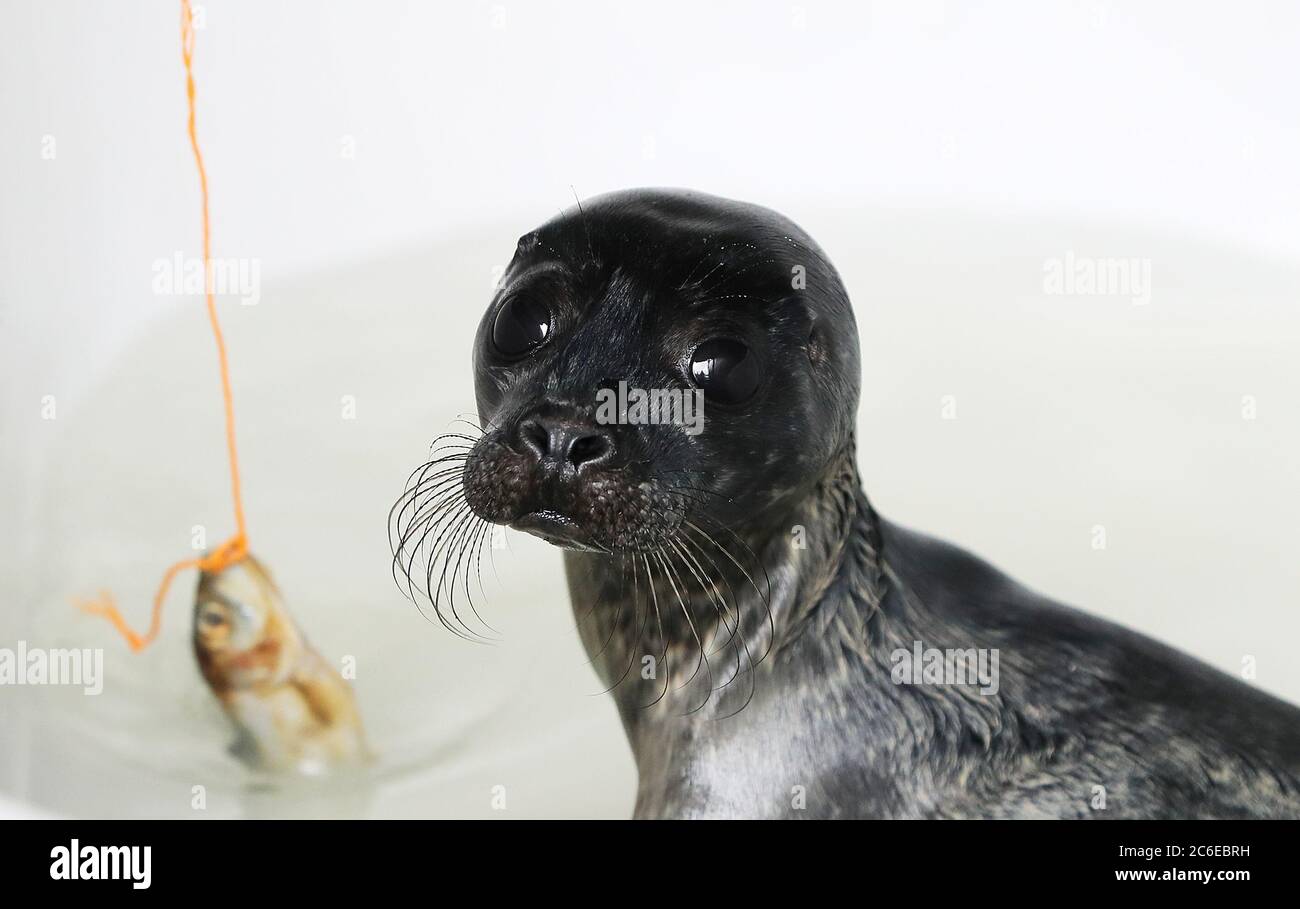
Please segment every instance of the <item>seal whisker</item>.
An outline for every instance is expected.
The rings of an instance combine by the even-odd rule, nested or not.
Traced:
[[[431,457],[431,460],[416,468],[412,475],[444,461],[450,462],[460,460],[467,460],[474,446],[457,443],[452,444],[431,445],[429,452],[431,456],[443,452],[447,452],[437,457]],[[408,477],[408,484],[411,478]]]
[[[598,264],[592,240],[590,222],[579,198],[576,192],[576,188],[572,186],[571,187],[579,213],[583,223],[589,255],[589,261],[593,266]]]
[[[481,436],[485,431],[478,414],[467,412],[457,413],[455,419],[451,422],[456,423],[461,423],[477,431]],[[472,419],[465,419],[468,417]]]
[[[613,639],[619,628],[619,624],[624,608],[624,603],[622,598],[620,598],[615,616],[609,627],[609,632],[601,646],[592,657],[590,661],[594,663],[595,658],[599,657],[605,650]],[[621,580],[626,577],[621,565]]]
[[[740,625],[740,616],[737,608],[734,624],[728,621],[730,617],[730,611],[718,584],[685,544],[694,542],[682,534],[676,533],[669,539],[668,544],[678,551],[688,569],[700,585],[704,593],[717,612],[723,628],[728,632],[726,640],[717,645],[712,652],[717,653],[729,646],[735,647]],[[739,664],[739,654],[737,650],[737,659]],[[715,631],[714,640],[718,637]]]
[[[475,555],[475,574],[481,597],[486,601],[487,597],[483,584],[481,567],[482,563],[481,556],[485,546],[491,552],[491,542],[495,529],[495,525],[483,520],[483,531]]]
[[[414,519],[400,542],[398,556],[407,555],[404,570],[409,580],[414,583],[413,572],[416,559],[426,552],[426,545],[428,538],[436,533],[441,534],[445,524],[454,519],[461,509],[461,504],[451,495],[439,502],[426,508],[418,520]],[[411,545],[412,540],[416,541]]]
[[[633,625],[637,624],[637,616],[644,616],[641,620],[636,636],[632,639],[633,643],[628,648],[628,660],[621,676],[600,693],[607,694],[620,685],[626,680],[636,662],[637,652],[637,646],[642,640],[646,618],[648,618],[648,610],[641,610],[638,598],[634,595],[632,599],[636,612],[633,619]],[[637,586],[637,564],[635,559],[632,559],[634,592]],[[621,569],[623,581],[626,577],[626,569],[625,560],[620,559],[623,564]],[[617,627],[617,620],[611,628],[611,639]],[[620,601],[620,615],[623,606]],[[602,649],[609,644],[609,638]]]
[[[734,711],[716,718],[725,719],[737,714],[751,702],[756,690],[756,680],[754,674],[756,664],[741,626],[740,604],[736,601],[734,623],[729,635],[729,640],[736,654],[736,674],[717,689],[726,688],[743,673],[749,674],[749,688],[743,701]],[[683,543],[694,548],[699,555],[709,560],[710,564],[714,564],[697,542],[683,534],[677,538]],[[730,584],[720,570],[720,575],[730,590]],[[725,625],[725,605],[720,613]],[[742,648],[747,666],[742,664],[741,657]]]
[[[697,516],[719,530],[726,532],[743,548],[756,565],[763,570],[767,588],[770,594],[770,579],[766,578],[766,571],[763,561],[748,543],[729,525],[716,519],[701,514]],[[674,488],[674,493],[680,495],[688,500],[701,504],[708,504],[703,500],[698,498],[699,495],[707,495],[724,502],[731,503],[732,499],[725,497],[715,491],[689,485],[682,485]],[[695,496],[685,495],[692,492]]]
[[[740,563],[735,556],[704,530],[691,522],[688,518],[688,512],[683,508],[680,512],[683,524],[688,525],[713,546],[721,551],[741,572],[764,604],[770,631],[774,633],[774,622],[771,613],[770,600],[771,582],[764,565],[752,548],[734,530],[704,514],[693,514],[689,516],[728,534],[742,547],[764,577],[766,590],[760,588],[747,570]],[[707,493],[722,499],[718,494],[688,486],[681,486],[674,489],[672,493],[685,501],[697,504],[703,504],[699,498],[684,491]],[[738,600],[733,589],[733,598]]]
[[[730,552],[690,520],[686,519],[683,524],[693,530],[730,560],[745,577],[758,596],[764,606],[765,614],[765,620],[768,626],[768,637],[763,654],[758,657],[759,663],[769,654],[775,638],[775,622],[770,603],[770,579],[768,583],[768,593],[764,593],[758,586],[750,574]]]
[[[402,537],[408,521],[407,512],[411,511],[409,521],[412,526],[419,524],[422,519],[421,514],[425,508],[439,497],[446,487],[458,480],[463,471],[463,466],[446,468],[422,479],[414,485],[407,488],[398,498],[390,510],[388,517],[388,532],[390,549],[397,553],[394,541],[394,533]]]
[[[445,506],[456,501],[458,489],[448,481],[413,496],[403,505],[396,518],[395,527],[401,532],[406,511],[411,509],[411,516],[406,527],[407,533],[403,534],[399,546],[409,541],[412,532],[417,530],[438,513]],[[390,546],[394,527],[390,525]]]
[[[423,531],[426,535],[436,524],[439,513],[454,503],[454,499],[448,499],[445,504],[423,504],[417,507],[408,523],[402,525],[400,516],[396,527],[399,537],[395,544],[391,543],[394,528],[390,527],[390,545],[393,550],[393,578],[397,582],[397,573],[400,568],[408,580],[408,598],[414,599],[413,580],[410,573],[414,562],[414,553],[419,548],[410,546],[411,541]],[[403,557],[409,553],[412,557],[402,569]],[[402,584],[398,581],[399,589]]]
[[[420,602],[416,590],[414,574],[414,564],[419,555],[424,549],[428,535],[445,523],[450,523],[456,520],[455,514],[459,514],[459,507],[449,522],[442,520],[430,521],[419,542],[409,550],[409,557],[403,570],[408,580],[407,595],[427,620],[428,616]],[[438,622],[446,629],[457,636],[470,641],[476,640],[472,635],[455,627],[448,621],[436,602],[430,599]],[[431,572],[426,578],[426,592],[432,581]],[[465,508],[469,506],[459,506]]]
[[[447,452],[423,464],[417,471],[422,473],[434,467],[447,463],[463,462],[468,460],[472,450],[472,446],[450,445],[442,445],[430,450],[431,456],[440,452]]]
[[[654,581],[654,576],[648,554],[642,552],[642,560],[646,569],[647,577],[647,585],[653,606],[659,637],[663,647],[659,662],[663,665],[664,684],[663,688],[649,704],[642,705],[643,709],[651,707],[660,702],[668,693],[672,672],[669,657],[669,643],[665,634]]]
[[[721,622],[721,629],[728,632],[728,641],[718,643],[721,636],[718,624],[714,624],[708,632],[707,654],[717,654],[729,644],[731,639],[730,626],[723,617],[723,610],[719,608],[710,581],[692,566],[679,543],[677,534],[673,534],[666,540],[666,546],[673,551],[698,585],[701,592],[718,615]],[[686,579],[682,577],[684,588]]]
[[[462,576],[465,598],[475,618],[495,635],[499,636],[500,632],[496,629],[479,614],[470,586],[470,572],[479,554],[485,534],[490,525],[475,515],[476,524],[472,525],[473,529],[457,558],[458,568],[463,558],[464,568]],[[480,576],[480,594],[482,592]]]
[[[409,498],[415,498],[428,493],[430,481],[463,473],[469,454],[466,452],[434,458],[415,468],[408,477],[403,491],[390,513],[390,519],[400,504]]]
[[[728,525],[710,517],[703,513],[697,513],[690,516],[730,535],[745,551],[754,564],[764,574],[766,593],[754,584],[756,592],[766,601],[770,600],[771,583],[763,561],[748,543]],[[732,501],[713,491],[687,485],[679,485],[672,490],[672,494],[694,504],[707,506],[707,502],[699,498],[699,494],[708,495],[728,503]],[[716,546],[720,545],[699,527],[695,528]],[[683,518],[688,516],[683,508]]]
[[[481,640],[484,636],[470,627],[461,617],[455,605],[455,585],[464,564],[463,587],[473,615],[486,629],[496,632],[477,612],[469,580],[471,547],[477,562],[486,524],[469,507],[463,496],[463,472],[477,438],[459,432],[447,432],[436,437],[430,447],[432,454],[443,452],[415,469],[408,477],[406,487],[389,512],[389,542],[393,553],[392,574],[400,589],[402,585],[399,572],[406,578],[404,593],[425,615],[415,583],[415,562],[423,557],[427,564],[422,594],[427,598],[439,622],[450,631],[468,640]],[[444,591],[458,629],[447,619],[441,607]],[[433,583],[433,574],[440,560],[443,564],[437,587]],[[482,429],[471,425],[481,436]],[[451,569],[450,584],[447,573]]]
[[[423,592],[439,617],[445,621],[445,615],[442,608],[441,592],[447,566],[449,543],[468,519],[469,509],[459,505],[453,515],[447,520],[439,523],[440,530],[426,558],[425,582]],[[479,640],[475,634],[452,606],[452,617],[462,630],[461,635],[470,640]],[[436,588],[433,581],[433,574],[440,562],[443,566],[439,576],[439,583]],[[425,551],[422,540],[420,551]]]
[[[401,506],[396,515],[396,522],[400,525],[408,509],[412,509],[413,515],[458,481],[463,473],[463,468],[455,467],[439,471],[420,481],[420,483],[404,492],[395,504],[394,510]],[[393,518],[393,511],[390,509],[390,523]]]
[[[484,619],[478,611],[470,582],[470,574],[473,564],[473,554],[482,535],[484,522],[471,512],[472,517],[446,555],[444,568],[451,564],[452,554],[455,554],[455,562],[447,581],[447,592],[449,603],[454,604],[456,596],[457,583],[463,592],[463,601],[462,606],[467,605],[472,616],[483,628],[487,629],[487,633],[475,631],[477,635],[485,640],[500,640],[500,632]]]
[[[441,547],[441,559],[436,549],[430,560],[427,577],[431,586],[433,572],[439,560],[442,564],[437,587],[430,592],[430,598],[437,609],[445,589],[448,606],[454,618],[468,632],[480,637],[486,637],[470,628],[456,607],[455,585],[464,551],[463,542],[468,534],[475,526],[475,522],[480,520],[467,505],[461,511],[462,516],[457,519],[454,528]],[[453,568],[452,557],[456,553],[456,561]],[[449,568],[452,573],[448,580]]]
[[[686,601],[690,597],[684,598],[679,588],[680,579],[673,568],[671,561],[662,550],[656,553],[656,557],[677,600],[697,648],[697,665],[689,678],[675,689],[682,690],[690,685],[698,675],[702,667],[705,671],[707,685],[705,699],[699,706],[687,711],[687,716],[701,709],[708,700],[713,688],[713,673],[704,644],[698,632]]]
[[[471,446],[478,441],[478,437],[469,436],[462,433],[451,432],[447,432],[435,437],[430,447],[436,446],[441,441],[445,439],[453,439],[470,443]]]

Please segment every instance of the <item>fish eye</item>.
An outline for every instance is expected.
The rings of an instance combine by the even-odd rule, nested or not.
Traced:
[[[492,342],[497,351],[508,358],[522,357],[542,344],[551,333],[552,317],[546,306],[531,296],[521,295],[508,299],[497,313],[492,328]]]
[[[217,627],[226,624],[226,616],[217,608],[211,606],[204,609],[200,615],[200,621],[205,625],[212,627]]]
[[[695,385],[703,390],[706,398],[725,404],[737,404],[746,400],[757,390],[761,377],[758,359],[744,343],[732,339],[716,338],[705,342],[697,347],[691,356],[690,363],[691,378]]]

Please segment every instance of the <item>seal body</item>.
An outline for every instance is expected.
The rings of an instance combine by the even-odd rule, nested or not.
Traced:
[[[638,818],[1191,818],[1300,818],[1300,711],[1165,645],[1038,596],[967,552],[879,519],[860,495],[846,517],[850,538],[841,558],[816,570],[818,557],[776,541],[766,554],[769,574],[797,585],[811,569],[831,578],[819,597],[800,608],[790,599],[790,620],[777,625],[779,643],[757,668],[752,699],[740,712],[670,700],[651,707],[631,696],[627,681],[614,690],[639,769]],[[899,684],[897,654],[913,651],[920,642],[927,650],[999,652],[996,692],[936,681]],[[575,603],[589,603],[604,569],[584,555],[566,555]],[[591,629],[588,650],[599,654],[605,631]],[[604,677],[612,684],[624,668],[604,660]]]
[[[200,672],[236,728],[237,738],[231,750],[238,757],[258,769],[287,770],[313,775],[366,762],[369,757],[353,692],[337,670],[309,645],[283,605],[281,594],[267,570],[251,555],[219,573],[201,573],[195,601],[193,640]]]
[[[789,219],[755,206],[679,190],[637,190],[598,197],[524,236],[475,339],[475,379],[484,432],[464,455],[463,496],[478,518],[528,531],[563,547],[570,591],[584,644],[617,703],[639,770],[638,817],[1300,817],[1300,710],[1154,641],[1044,599],[967,553],[882,520],[860,488],[854,434],[860,367],[857,332],[847,294],[824,252]],[[602,393],[616,385],[663,392],[703,392],[703,426],[598,414]]]

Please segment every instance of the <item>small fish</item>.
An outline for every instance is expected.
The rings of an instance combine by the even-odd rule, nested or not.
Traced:
[[[340,767],[360,765],[370,760],[353,692],[339,672],[311,647],[285,609],[280,592],[264,566],[250,555],[220,572],[201,572],[195,600],[193,639],[200,672],[239,732],[231,753],[259,769],[296,771],[315,776]]]

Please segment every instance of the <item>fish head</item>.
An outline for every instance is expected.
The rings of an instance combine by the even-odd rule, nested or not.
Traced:
[[[215,656],[236,654],[254,650],[266,640],[275,615],[282,613],[279,591],[263,566],[251,555],[230,566],[217,571],[205,571],[201,573],[196,597],[194,613],[194,642],[199,651]]]

